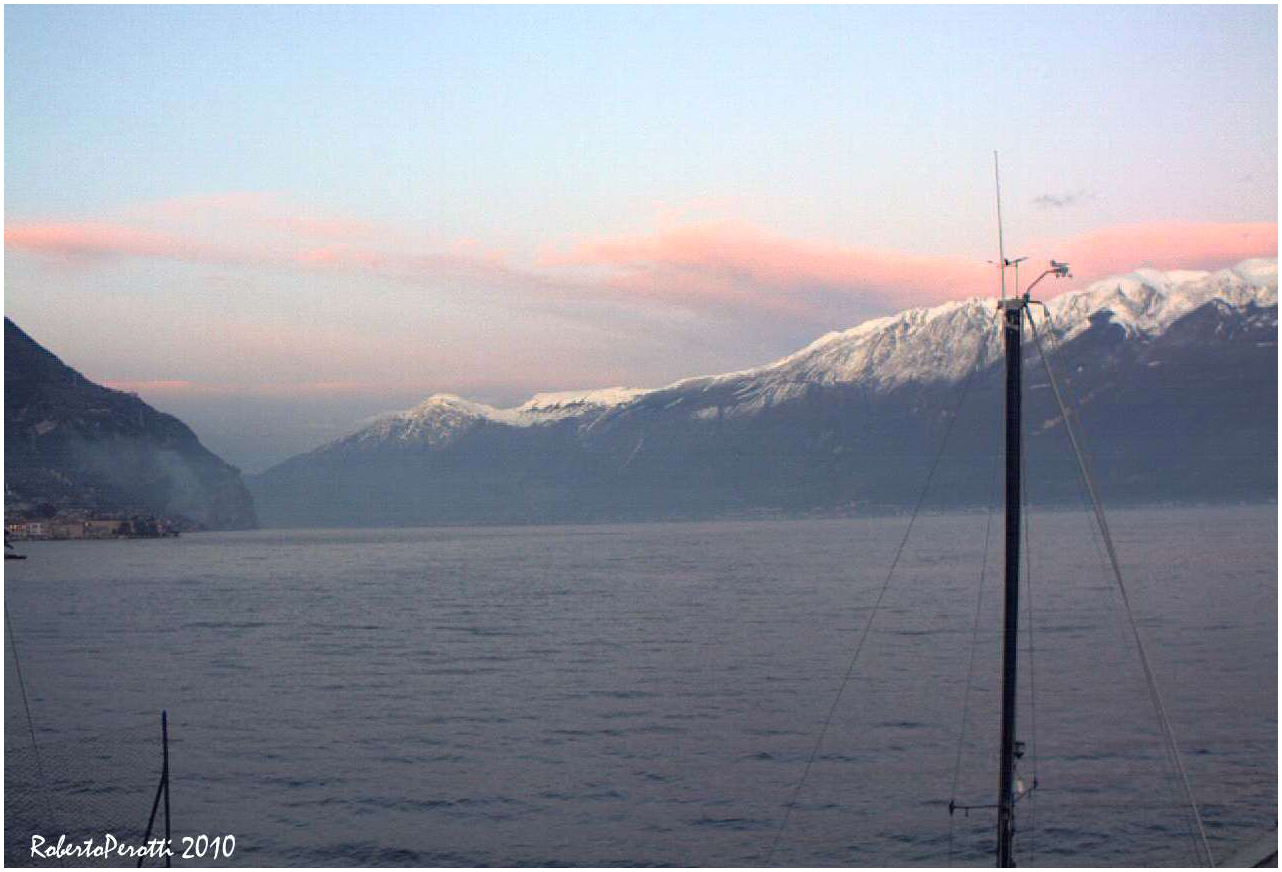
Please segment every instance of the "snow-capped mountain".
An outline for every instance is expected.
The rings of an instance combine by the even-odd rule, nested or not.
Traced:
[[[550,392],[537,394],[520,407],[501,409],[470,401],[449,393],[437,393],[411,409],[381,417],[355,433],[330,444],[379,444],[391,441],[407,444],[419,443],[434,446],[443,446],[478,423],[485,421],[516,427],[531,426],[598,414],[624,404],[647,392],[639,389],[609,388],[579,392]]]
[[[344,494],[354,460],[364,472],[381,463],[413,467],[396,473],[393,493],[420,485],[433,493],[431,500],[411,493],[409,503],[431,511],[380,512],[381,523],[418,523],[438,520],[539,520],[530,493],[561,493],[565,500],[547,521],[580,515],[571,509],[586,490],[596,494],[585,517],[600,517],[603,501],[624,516],[650,516],[644,507],[684,506],[692,513],[893,502],[878,474],[849,468],[849,487],[824,484],[808,496],[796,489],[811,476],[802,473],[793,480],[728,462],[737,453],[770,454],[760,462],[831,470],[835,458],[897,452],[931,437],[958,383],[974,370],[994,375],[1001,353],[996,299],[973,299],[906,311],[826,335],[793,354],[757,369],[686,379],[658,389],[619,388],[540,394],[516,408],[501,409],[440,393],[412,409],[384,417],[343,438],[267,471],[254,483],[265,518],[279,505],[286,523],[300,522],[321,512],[327,523],[354,523],[343,510],[301,506],[296,484],[307,479],[334,495]],[[1218,366],[1249,357],[1255,369],[1230,373],[1254,396],[1262,390],[1276,407],[1277,260],[1263,258],[1214,272],[1138,270],[1054,298],[1032,312],[1043,338],[1075,361],[1074,378],[1095,373],[1120,398],[1140,388],[1178,388],[1193,399],[1168,398],[1197,417],[1198,403],[1225,404],[1226,396],[1205,394],[1203,387],[1222,380]],[[509,478],[492,493],[507,493],[514,504],[486,513],[493,499],[466,483],[468,512],[450,512],[450,496],[436,489],[468,468],[485,480],[498,473]],[[672,492],[654,490],[667,470],[687,470]],[[1056,432],[1057,415],[1032,403],[1044,416],[1034,434]],[[1196,371],[1175,385],[1157,384],[1196,359]],[[1276,414],[1263,456],[1276,467]],[[1098,386],[1088,386],[1095,409],[1107,406]],[[1152,480],[1145,487],[1157,495],[1172,488]],[[635,470],[651,470],[646,481],[630,481]],[[784,500],[764,492],[774,488],[792,494]],[[1265,424],[1252,412],[1250,432]],[[690,499],[696,481],[705,489]]]
[[[828,333],[800,351],[762,367],[724,374],[686,379],[657,390],[621,388],[538,394],[519,407],[500,409],[445,393],[433,395],[416,407],[383,418],[336,443],[380,443],[388,441],[443,446],[482,420],[516,428],[580,419],[589,424],[640,399],[656,395],[667,398],[668,406],[694,418],[749,415],[804,394],[809,385],[859,384],[870,390],[885,392],[908,383],[956,382],[971,369],[995,362],[1002,353],[997,312],[993,298],[973,298],[871,320],[847,330]],[[1251,260],[1218,272],[1137,270],[1052,299],[1046,306],[1050,328],[1057,342],[1069,341],[1088,329],[1094,316],[1103,313],[1129,335],[1153,340],[1179,319],[1213,300],[1239,311],[1251,303],[1262,308],[1277,306],[1277,260]],[[731,403],[719,401],[728,393]]]
[[[1278,264],[1276,258],[1244,260],[1234,267],[1213,272],[1138,270],[1128,275],[1102,280],[1079,292],[1066,294],[1051,301],[1048,306],[1064,338],[1072,338],[1086,328],[1095,313],[1107,312],[1111,321],[1123,327],[1129,335],[1140,335],[1150,339],[1158,337],[1177,321],[1202,306],[1214,301],[1240,311],[1251,305],[1261,308],[1276,307],[1278,290]]]
[[[873,390],[887,391],[908,383],[951,382],[961,379],[973,366],[994,363],[1002,353],[994,298],[974,298],[927,308],[910,309],[893,316],[872,320],[848,330],[829,333],[805,348],[766,367],[707,378],[679,382],[669,389],[705,390],[727,383],[743,384],[743,402],[726,411],[730,414],[755,412],[764,406],[800,395],[807,384],[861,384]],[[1047,303],[1055,338],[1063,343],[1086,331],[1096,313],[1105,313],[1129,334],[1154,339],[1180,318],[1214,299],[1238,310],[1251,303],[1261,307],[1277,306],[1277,260],[1251,260],[1215,273],[1196,271],[1161,272],[1148,269],[1100,281],[1080,291],[1065,294]]]

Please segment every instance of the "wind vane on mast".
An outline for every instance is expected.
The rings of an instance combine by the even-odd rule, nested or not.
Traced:
[[[998,163],[998,152],[994,150],[994,168],[996,188],[997,218],[997,225],[999,241],[999,261],[988,260],[988,263],[998,265],[1001,271],[1001,299],[1007,299],[1005,279],[1005,268],[1010,267],[1015,269],[1014,282],[1014,292],[1010,299],[1016,299],[1020,297],[1018,277],[1018,265],[1027,260],[1027,255],[1016,258],[1006,258],[1004,251],[1004,239],[1001,200],[1000,177]],[[1044,272],[1026,288],[1023,297],[1026,302],[1033,286],[1048,275],[1054,275],[1058,278],[1071,277],[1069,264],[1050,259],[1050,268]]]

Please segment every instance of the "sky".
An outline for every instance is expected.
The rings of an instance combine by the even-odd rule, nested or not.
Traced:
[[[611,7],[6,6],[5,11],[5,314],[88,378],[130,391],[186,421],[212,450],[251,473],[344,434],[372,415],[412,406],[436,391],[507,406],[543,390],[660,386],[682,377],[757,366],[872,316],[997,291],[993,151],[1000,152],[1006,253],[1071,261],[1076,276],[1056,293],[1139,267],[1210,269],[1277,252],[1277,6]]]

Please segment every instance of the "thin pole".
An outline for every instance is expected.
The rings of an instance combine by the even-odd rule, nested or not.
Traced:
[[[169,849],[172,849],[170,826],[170,787],[167,719],[167,711],[162,710],[162,731],[163,765],[162,773],[164,788],[165,834],[165,845],[166,849],[165,860],[166,867],[171,867],[171,857]]]
[[[145,849],[150,842],[152,830],[162,794],[165,788],[165,783],[162,771],[162,777],[157,787],[157,791],[154,799],[145,833],[142,842],[142,847]],[[136,867],[141,868],[144,859],[144,855],[139,855],[137,862]]]
[[[1024,300],[1016,299],[1002,302],[1005,312],[1004,334],[1006,357],[1006,525],[1004,623],[1002,647],[1002,694],[997,836],[997,867],[1013,867],[1015,733],[1016,719],[1018,602],[1021,519],[1020,514],[1022,437],[1021,430],[1021,347]]]
[[[162,771],[148,821],[142,844],[143,849],[149,844],[162,793],[165,801],[165,808],[166,848],[168,848],[170,835],[169,822],[168,759],[167,734],[167,713],[162,709]],[[141,868],[145,855],[140,855],[136,864],[137,868]],[[170,866],[170,859],[166,855],[166,866]]]
[[[996,188],[998,233],[999,237],[999,265],[1001,276],[1002,299],[1006,299],[1005,275],[1006,261],[1004,253],[1004,245],[1002,223],[1000,189],[1000,178],[998,164],[998,152],[994,150],[994,168]]]

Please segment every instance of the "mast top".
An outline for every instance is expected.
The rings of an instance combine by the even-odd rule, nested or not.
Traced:
[[[1025,256],[1007,259],[1004,248],[1004,233],[1002,216],[1000,178],[998,158],[998,152],[994,150],[994,172],[996,192],[997,222],[999,249],[999,258],[996,264],[1000,267],[1001,295],[999,299],[999,309],[1004,310],[1024,308],[1030,300],[1031,288],[1048,275],[1054,275],[1058,278],[1072,277],[1067,263],[1050,260],[1050,268],[1037,277],[1021,294],[1018,279],[1019,264],[1029,258]],[[1006,268],[1014,268],[1014,291],[1008,297],[1006,283]]]

